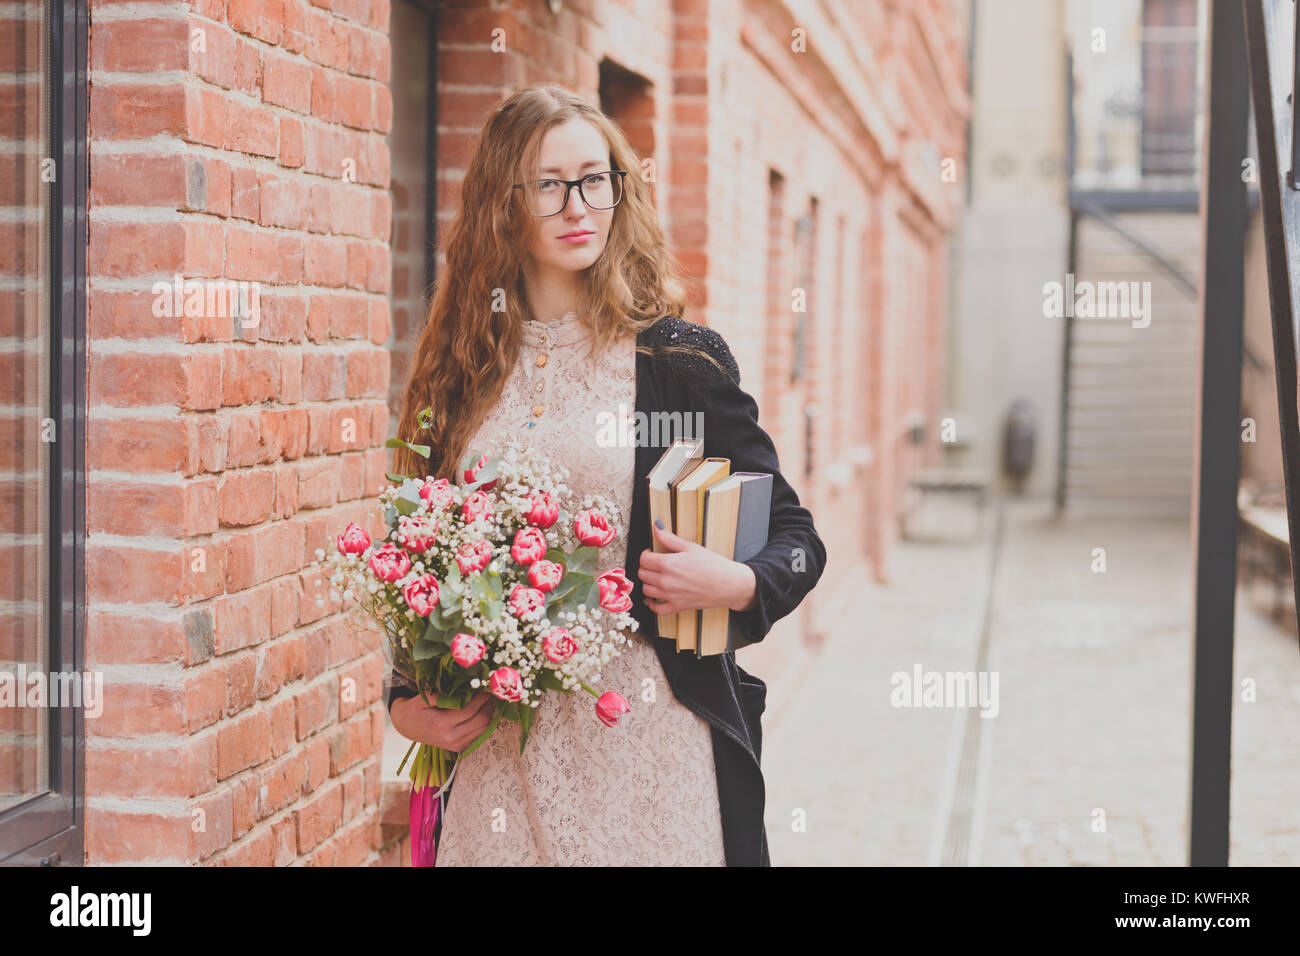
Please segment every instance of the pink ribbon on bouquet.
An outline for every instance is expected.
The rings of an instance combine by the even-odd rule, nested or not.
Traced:
[[[409,816],[411,863],[413,867],[435,867],[436,849],[435,829],[440,816],[445,816],[445,797],[459,762],[454,765],[447,779],[440,787],[427,786],[417,791],[413,783],[410,791]]]

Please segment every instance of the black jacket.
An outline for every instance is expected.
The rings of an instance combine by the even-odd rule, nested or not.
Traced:
[[[810,515],[779,470],[775,446],[758,422],[757,402],[740,387],[738,366],[724,339],[715,330],[667,316],[639,334],[639,345],[684,345],[710,353],[729,371],[726,377],[705,360],[676,353],[654,357],[637,353],[636,410],[650,418],[653,412],[680,412],[689,437],[702,437],[693,431],[694,412],[703,412],[704,456],[730,458],[730,471],[772,472],[773,484],[768,545],[746,562],[756,577],[756,606],[740,615],[749,644],[763,640],[775,622],[793,611],[817,582],[825,568],[826,552]],[[669,443],[661,434],[658,443],[637,446],[625,572],[634,585],[632,614],[642,635],[655,635],[656,649],[673,696],[711,725],[727,865],[770,866],[763,816],[765,795],[760,756],[766,684],[737,666],[733,652],[696,659],[692,652],[676,652],[674,640],[657,638],[656,616],[645,602],[637,572],[641,552],[651,547],[647,476]],[[394,682],[388,701],[415,693]]]

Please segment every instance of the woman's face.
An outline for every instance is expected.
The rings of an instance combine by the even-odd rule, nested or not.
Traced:
[[[552,216],[534,218],[534,232],[529,248],[533,268],[541,272],[573,273],[588,268],[596,261],[606,244],[615,209],[595,209],[587,207],[576,187],[569,191],[567,201],[561,210]],[[547,211],[552,203],[557,205],[564,193],[564,185],[550,184],[538,189],[532,184],[547,179],[575,180],[610,169],[609,150],[601,133],[588,121],[576,118],[550,128],[541,141],[536,174],[523,180],[538,211]],[[589,197],[595,201],[602,188],[594,181],[588,188]],[[614,183],[611,187],[616,190],[622,184]],[[610,185],[604,187],[607,196]]]

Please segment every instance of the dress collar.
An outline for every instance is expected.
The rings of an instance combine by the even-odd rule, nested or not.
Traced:
[[[569,311],[546,322],[531,319],[525,320],[522,327],[522,340],[525,345],[538,348],[560,347],[574,344],[585,340],[590,334],[575,311]]]

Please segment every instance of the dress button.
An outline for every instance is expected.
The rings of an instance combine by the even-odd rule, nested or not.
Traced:
[[[543,389],[544,383],[540,381],[536,382],[535,391],[541,392]]]
[[[536,363],[537,367],[543,367],[547,364],[548,360],[548,355],[542,354],[536,359]]]
[[[541,416],[544,411],[544,405],[540,404],[533,407],[533,414],[536,416]]]

